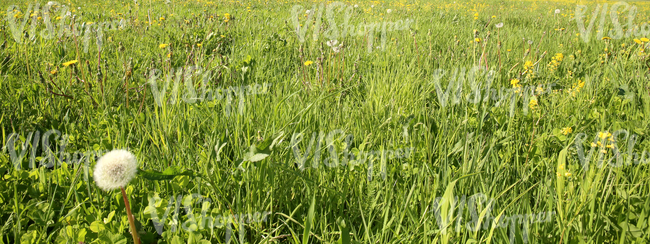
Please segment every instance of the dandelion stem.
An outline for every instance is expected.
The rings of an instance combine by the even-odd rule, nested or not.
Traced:
[[[131,233],[133,237],[134,241],[135,244],[139,244],[141,243],[135,226],[135,221],[133,216],[131,212],[129,201],[125,191],[123,187],[120,187],[125,205],[127,213],[127,215],[130,225],[131,229]]]

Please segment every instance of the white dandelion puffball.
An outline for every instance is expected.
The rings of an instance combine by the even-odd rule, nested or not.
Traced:
[[[497,27],[495,28],[499,28],[503,27],[504,24],[502,23],[503,22],[499,23],[495,25]]]
[[[355,3],[354,8],[358,8],[358,5],[356,4]]]
[[[105,191],[109,191],[126,186],[135,176],[137,171],[137,161],[135,156],[127,150],[114,150],[107,153],[98,160],[94,170],[94,179],[98,187]]]
[[[326,44],[327,45],[331,47],[336,45],[338,42],[337,40],[329,40],[331,41],[327,41]]]
[[[556,9],[555,12],[555,14],[558,14],[562,11],[560,9]]]
[[[387,9],[387,13],[389,14],[393,11],[391,9]]]

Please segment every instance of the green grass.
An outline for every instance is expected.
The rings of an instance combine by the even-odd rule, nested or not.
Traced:
[[[35,40],[17,44],[11,32],[5,10],[14,3],[23,11],[31,5],[48,3],[11,0],[0,5],[3,12],[0,26],[0,119],[3,147],[0,157],[0,243],[132,243],[124,204],[118,191],[105,192],[96,187],[92,178],[94,156],[85,164],[61,157],[60,148],[69,153],[127,148],[136,155],[143,171],[162,171],[173,166],[193,173],[155,182],[140,175],[126,188],[143,243],[224,243],[229,227],[225,225],[191,232],[179,227],[189,220],[183,203],[179,203],[177,232],[170,231],[176,205],[173,201],[161,236],[156,231],[148,206],[154,204],[161,219],[171,198],[198,194],[212,201],[191,207],[197,223],[203,211],[212,217],[271,212],[265,222],[231,223],[231,243],[474,243],[524,243],[524,227],[520,224],[469,231],[464,226],[455,231],[459,209],[463,226],[478,215],[482,226],[486,218],[554,212],[550,221],[526,226],[527,243],[644,243],[650,238],[648,164],[597,167],[595,152],[589,170],[583,169],[574,140],[580,132],[588,135],[582,146],[587,151],[599,132],[623,130],[638,136],[632,150],[639,155],[650,148],[648,120],[650,113],[649,70],[647,52],[641,56],[634,36],[606,41],[597,38],[598,18],[588,42],[583,41],[572,15],[578,2],[486,1],[482,2],[353,2],[352,24],[414,19],[408,30],[386,31],[385,48],[368,52],[368,35],[337,38],[344,45],[340,53],[332,52],[323,33],[314,42],[312,26],[307,31],[304,42],[300,42],[291,18],[291,8],[298,3],[306,9],[321,3],[308,2],[260,1],[253,2],[163,1],[97,1],[77,0],[64,2],[83,22],[125,21],[125,28],[103,32],[100,56],[94,33],[85,53],[83,36],[46,39],[39,34],[46,27],[40,19]],[[512,116],[510,99],[495,107],[495,101],[473,103],[465,99],[443,106],[436,91],[435,70],[446,71],[439,84],[444,93],[455,71],[480,66],[496,72],[490,87],[499,90],[513,89],[511,79],[518,79],[522,88],[556,83],[548,93],[537,96],[538,106],[532,106],[517,93]],[[161,104],[157,103],[150,82],[152,70],[159,70],[158,89],[164,86],[167,76],[187,66],[200,66],[204,72],[192,75],[188,83],[200,95],[205,87],[221,88],[222,99],[185,102],[188,87],[180,79],[175,97],[173,76]],[[55,167],[28,167],[34,144],[29,132],[39,131],[41,136],[52,128],[69,137],[65,143],[53,135],[48,140],[57,157]],[[410,158],[371,158],[365,163],[342,161],[343,154],[413,148]],[[245,95],[223,91],[229,88],[266,83],[272,84],[265,93]],[[452,211],[451,225],[441,232],[433,206]],[[480,193],[493,200],[488,211],[486,201],[473,214],[468,197]],[[648,4],[630,2],[638,7],[635,24],[649,21]],[[624,160],[628,160],[628,139],[622,134],[615,143]],[[322,132],[323,142],[314,141],[303,170],[295,154],[302,154]],[[18,154],[27,149],[19,171],[12,161],[10,141]],[[324,166],[332,148],[341,160],[337,167]],[[36,163],[48,156],[40,140],[34,153]],[[618,152],[602,138],[606,161]],[[474,80],[462,82],[462,96],[470,95]],[[564,56],[555,69],[549,65],[558,52]],[[303,133],[302,141],[291,144],[296,133]],[[374,45],[381,44],[381,33],[375,34]],[[12,132],[21,135],[21,140],[10,140]],[[328,141],[329,132],[342,130]],[[324,10],[322,28],[328,28]],[[475,80],[486,85],[485,75]],[[596,4],[591,4],[586,14],[590,15]],[[608,18],[605,30],[614,27]],[[204,84],[201,75],[211,72]],[[29,35],[31,17],[25,28]],[[79,62],[63,67],[70,60]]]

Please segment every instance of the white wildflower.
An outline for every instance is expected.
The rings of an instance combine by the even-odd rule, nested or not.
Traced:
[[[343,43],[342,43],[338,46],[336,46],[332,48],[335,53],[339,53],[341,50],[343,46]]]

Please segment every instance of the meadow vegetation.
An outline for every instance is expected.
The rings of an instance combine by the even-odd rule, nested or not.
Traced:
[[[650,105],[650,2],[595,1],[439,1],[328,1],[84,0],[37,1],[7,0],[0,2],[0,120],[2,143],[0,158],[0,243],[133,243],[121,192],[100,190],[92,177],[99,155],[113,149],[127,149],[137,157],[139,172],[126,188],[141,243],[613,243],[646,243],[650,238],[650,172],[645,151],[650,149],[649,127]]]

